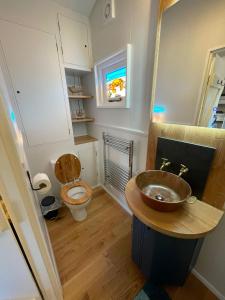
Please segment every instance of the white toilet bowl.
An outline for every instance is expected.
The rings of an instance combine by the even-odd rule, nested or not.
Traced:
[[[73,217],[76,221],[82,221],[86,219],[87,217],[87,213],[86,208],[89,204],[91,200],[91,197],[87,198],[86,202],[85,202],[81,204],[69,204],[68,202],[64,201],[65,205],[69,208]],[[78,187],[74,187],[69,190],[68,190],[67,194],[70,198],[74,199],[74,203],[82,197],[83,197],[86,192],[85,188],[80,186],[76,186]]]

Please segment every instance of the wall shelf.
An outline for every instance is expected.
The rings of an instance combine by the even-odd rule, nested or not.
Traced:
[[[225,99],[221,99],[218,104],[221,105],[225,105]]]
[[[93,97],[94,96],[86,95],[69,95],[69,99],[78,99],[76,100],[83,99],[92,99]]]
[[[93,122],[94,120],[94,118],[92,118],[86,117],[88,118],[78,119],[72,119],[72,123],[78,123],[89,122]]]
[[[83,144],[97,141],[97,138],[91,137],[93,136],[85,135],[84,136],[80,136],[74,137],[74,141],[75,145]]]

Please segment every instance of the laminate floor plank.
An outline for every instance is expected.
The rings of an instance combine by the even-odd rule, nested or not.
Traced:
[[[47,225],[61,281],[63,286],[64,300],[132,300],[145,283],[145,278],[131,259],[131,217],[101,188],[94,189],[94,196],[88,208],[88,216],[86,220],[82,222],[75,222],[70,212],[65,206],[60,209],[59,218],[54,221],[47,221]],[[215,300],[216,298],[206,287],[191,274],[183,287],[166,287],[167,290],[172,300]]]

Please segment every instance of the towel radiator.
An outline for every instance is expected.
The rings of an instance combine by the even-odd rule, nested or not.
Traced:
[[[133,141],[124,139],[117,137],[112,136],[106,133],[103,133],[104,149],[104,166],[105,184],[109,184],[121,192],[125,192],[125,187],[127,183],[132,176],[133,158]],[[126,158],[126,166],[119,165],[111,160],[109,156],[110,147],[121,153],[125,154]]]

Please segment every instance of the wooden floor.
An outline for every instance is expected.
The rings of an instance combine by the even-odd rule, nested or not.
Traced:
[[[145,279],[131,259],[131,217],[106,193],[101,189],[95,189],[94,198],[88,208],[88,218],[84,221],[80,223],[74,221],[68,209],[64,206],[60,212],[60,218],[55,221],[48,221],[47,224],[63,288],[65,300],[88,300],[133,299],[136,294],[143,286]],[[183,287],[169,287],[167,290],[172,300],[213,300],[218,299],[210,292],[191,274]]]

